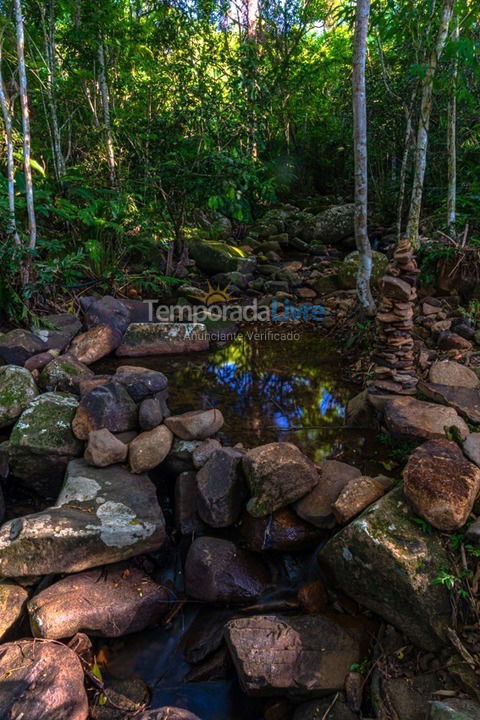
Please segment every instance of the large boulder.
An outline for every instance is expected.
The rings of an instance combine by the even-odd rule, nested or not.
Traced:
[[[354,251],[346,256],[339,266],[338,271],[338,281],[342,289],[355,289],[357,285],[357,278],[360,261],[360,257],[358,251]],[[377,251],[372,251],[372,267],[371,282],[376,285],[384,275],[389,263],[387,256],[382,253]]]
[[[258,557],[238,547],[232,542],[217,538],[204,537],[194,540],[187,555],[185,566],[185,588],[188,596],[206,602],[228,602],[234,603],[250,601],[254,600],[264,592],[268,585],[270,579],[268,569]]]
[[[320,615],[313,616],[281,617],[271,614],[231,620],[226,627],[226,638],[242,687],[248,694],[305,696],[331,693],[342,689],[352,664],[362,660],[362,646],[359,629],[342,625],[333,618]]]
[[[271,443],[250,450],[244,457],[242,462],[243,468],[252,496],[247,506],[247,510],[255,517],[262,517],[299,499],[308,493],[318,482],[318,474],[313,463],[295,446],[289,443]]]
[[[94,373],[84,364],[71,355],[65,354],[51,360],[42,370],[38,379],[39,385],[43,391],[58,391],[79,394],[79,385],[80,381],[94,376]]]
[[[209,342],[205,325],[198,323],[185,323],[163,322],[161,323],[134,323],[130,324],[123,338],[123,343],[115,350],[118,357],[141,357],[153,355],[184,353],[208,350]]]
[[[422,439],[427,440],[444,438],[446,429],[456,427],[461,438],[465,439],[470,432],[468,426],[453,408],[422,401],[409,397],[395,397],[387,402],[385,406],[385,423],[393,436],[400,439],[415,440]]]
[[[25,610],[28,598],[28,591],[16,583],[9,581],[2,581],[0,584],[0,641],[4,641],[6,637],[19,622],[22,617]]]
[[[84,674],[81,662],[73,650],[58,642],[40,642],[33,640],[21,640],[2,645],[2,651],[0,655],[0,676],[3,680],[0,684],[0,717],[6,720],[68,720],[87,720],[89,713],[87,696],[84,686]]]
[[[83,445],[72,432],[71,424],[78,407],[78,400],[71,395],[51,392],[38,396],[21,415],[13,429],[10,438],[10,466],[12,473],[26,485],[50,497],[54,496],[60,488],[68,462],[82,453]]]
[[[79,572],[86,569],[116,562],[159,549],[166,538],[164,517],[158,504],[155,487],[146,476],[132,474],[122,467],[94,468],[81,459],[69,462],[65,482],[55,505],[40,512],[9,521],[0,528],[0,576],[9,577]]]
[[[165,423],[170,430],[178,437],[184,440],[203,440],[215,434],[223,427],[224,421],[223,415],[220,410],[214,408],[207,410],[201,410],[191,411],[178,415],[166,418]]]
[[[0,428],[7,427],[15,422],[21,414],[38,394],[38,389],[34,380],[30,372],[24,368],[13,365],[7,365],[0,368]]]
[[[114,381],[123,385],[135,402],[139,403],[148,398],[150,398],[166,390],[168,383],[166,376],[161,372],[141,367],[125,365],[118,368],[114,376]]]
[[[126,330],[131,320],[131,313],[128,307],[122,301],[118,300],[111,296],[105,296],[100,298],[96,298],[91,296],[87,296],[80,299],[80,303],[85,315],[85,324],[88,329],[94,328],[100,325],[106,325],[112,328],[121,337]]]
[[[90,635],[106,637],[117,637],[140,631],[156,623],[162,615],[168,611],[170,595],[167,590],[158,585],[139,568],[123,563],[67,576],[51,585],[33,597],[28,604],[32,632],[35,637],[58,639],[70,637],[81,631]]]
[[[246,493],[244,478],[238,471],[242,453],[232,448],[223,448],[215,452],[197,474],[197,507],[200,518],[209,526],[218,528],[230,526],[239,519]]]
[[[3,364],[12,365],[23,366],[28,359],[36,354],[44,352],[47,348],[46,344],[37,336],[27,330],[20,329],[16,329],[0,336],[0,360]]]
[[[416,512],[439,530],[450,532],[463,526],[469,517],[480,488],[480,468],[466,460],[459,446],[454,442],[444,439],[429,441],[418,447],[410,457],[404,471],[404,486],[405,494]]]
[[[334,460],[325,460],[318,466],[318,482],[313,489],[295,504],[295,512],[306,521],[319,528],[331,528],[335,526],[336,522],[333,514],[332,507],[342,491],[350,481],[361,476],[360,470],[348,464]]]
[[[450,621],[451,610],[448,590],[444,586],[433,584],[440,568],[449,566],[449,558],[438,535],[422,533],[404,498],[402,488],[398,487],[393,490],[365,511],[331,539],[319,552],[319,559],[332,573],[337,584],[343,591],[399,629],[416,645],[429,650],[437,650],[444,642],[444,632]]]
[[[220,241],[197,239],[197,238],[189,242],[189,253],[191,258],[194,259],[198,266],[208,274],[213,275],[220,273],[239,271],[247,272],[251,270],[253,265],[252,261],[243,250]]]
[[[354,234],[354,219],[355,207],[353,203],[348,204],[331,206],[314,217],[309,232],[310,237],[316,244],[321,243],[334,244]]]
[[[41,317],[41,326],[33,326],[31,329],[32,333],[40,339],[44,344],[46,350],[57,350],[61,352],[66,348],[71,341],[81,330],[81,323],[75,314],[71,313],[60,313]]]
[[[106,384],[96,387],[82,397],[74,418],[72,424],[73,431],[76,437],[86,441],[91,431],[105,428],[114,433],[119,433],[135,429],[137,425],[138,411],[136,404],[122,384],[110,382]]]

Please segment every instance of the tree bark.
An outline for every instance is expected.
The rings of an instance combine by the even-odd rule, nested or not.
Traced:
[[[106,138],[107,159],[109,170],[110,183],[115,189],[116,185],[116,166],[112,132],[111,128],[110,105],[106,72],[104,45],[102,40],[100,40],[98,48],[99,72],[99,81],[102,103],[103,116]]]
[[[373,316],[375,312],[375,307],[370,288],[370,280],[372,268],[372,251],[367,232],[368,211],[367,142],[367,123],[365,74],[367,38],[370,8],[370,0],[357,0],[354,39],[353,72],[352,78],[353,94],[354,151],[355,171],[355,234],[356,246],[359,253],[359,268],[357,278],[357,293],[361,307],[368,316]]]
[[[457,102],[456,98],[458,73],[458,56],[456,55],[453,66],[448,108],[447,146],[448,162],[448,182],[447,205],[447,224],[450,234],[454,236],[456,232],[456,202],[457,180],[457,148],[456,144],[457,122]],[[459,24],[457,16],[452,37],[454,41],[458,41],[459,37]]]
[[[437,66],[445,45],[455,0],[444,0],[435,46],[430,56],[429,64],[422,83],[422,89],[420,113],[418,124],[415,158],[414,176],[407,229],[407,237],[413,247],[417,248],[419,244],[419,231],[422,200],[427,157],[428,135],[432,105],[433,83]]]
[[[27,79],[25,59],[24,25],[21,0],[14,0],[16,30],[17,50],[19,77],[20,99],[22,119],[24,162],[25,184],[27,210],[29,230],[29,242],[28,246],[32,251],[36,245],[37,233],[33,191],[33,187],[31,167],[31,140],[28,96]]]
[[[66,172],[65,160],[62,149],[61,136],[58,118],[57,103],[56,80],[57,75],[56,60],[55,31],[55,0],[50,0],[48,7],[48,18],[47,15],[47,5],[40,1],[40,10],[42,21],[44,37],[47,71],[47,96],[50,113],[51,123],[52,145],[55,173],[57,180],[61,181]]]
[[[7,232],[12,235],[15,245],[20,247],[20,238],[17,230],[15,208],[15,188],[14,165],[14,153],[12,123],[12,119],[2,74],[3,46],[3,37],[0,37],[0,104],[2,111],[4,121],[7,159],[7,174],[8,202],[9,214],[7,226]]]

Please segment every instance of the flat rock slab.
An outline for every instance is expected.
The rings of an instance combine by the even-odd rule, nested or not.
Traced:
[[[415,450],[409,459],[404,470],[404,488],[405,494],[416,512],[436,528],[443,531],[450,532],[462,527],[467,521],[480,488],[480,468],[466,460],[461,450],[455,442],[444,439],[426,442]]]
[[[423,439],[427,440],[434,439],[440,439],[445,437],[445,428],[457,427],[461,438],[465,439],[470,432],[467,425],[454,409],[446,406],[425,402],[409,397],[397,397],[387,402],[385,406],[385,421],[388,429],[396,438],[414,440]]]
[[[86,569],[116,562],[159,549],[166,538],[164,517],[158,504],[155,487],[145,475],[134,475],[119,465],[102,468],[91,467],[83,459],[69,462],[65,482],[55,505],[41,512],[6,522],[0,529],[0,576],[9,577],[79,572]]]
[[[27,369],[12,365],[7,365],[0,368],[0,428],[7,427],[14,423],[31,402],[39,393],[37,386],[31,374]]]
[[[331,528],[335,526],[336,522],[332,513],[332,506],[348,483],[352,480],[361,476],[360,470],[348,464],[334,460],[324,460],[318,467],[319,481],[311,491],[295,504],[295,511],[303,519],[319,528]]]
[[[269,695],[288,694],[296,696],[332,693],[343,688],[346,677],[353,663],[359,662],[362,656],[359,630],[347,629],[329,617],[319,615],[315,616],[281,617],[272,614],[231,620],[226,627],[226,639],[243,689],[249,694]]]
[[[141,570],[125,563],[83,572],[65,577],[34,596],[28,604],[32,632],[35,637],[54,639],[71,637],[78,632],[83,632],[89,635],[108,637],[118,637],[145,629],[158,621],[160,617],[168,611],[171,598],[167,590],[159,586]]]
[[[0,641],[3,641],[6,635],[15,627],[22,616],[25,609],[28,598],[28,592],[22,587],[15,583],[7,581],[0,582]]]
[[[197,323],[134,323],[130,324],[125,333],[122,344],[115,350],[118,357],[140,357],[154,355],[184,353],[207,350],[209,346],[205,324]]]
[[[337,585],[347,594],[395,626],[417,646],[430,650],[437,650],[444,643],[444,632],[451,620],[451,609],[448,589],[434,583],[440,567],[449,567],[449,559],[438,534],[426,534],[421,532],[404,497],[402,488],[398,487],[387,494],[334,536],[319,552],[319,561],[331,571]]]
[[[480,389],[469,387],[453,387],[449,385],[442,385],[430,383],[419,382],[417,389],[430,399],[454,409],[461,416],[466,420],[480,425]]]
[[[22,640],[2,645],[0,655],[0,717],[6,720],[22,719],[31,720],[86,720],[88,716],[88,703],[84,685],[84,674],[80,661],[75,653],[66,646],[56,642],[42,642],[31,640]]]
[[[82,363],[89,365],[108,355],[116,349],[120,344],[122,340],[122,335],[116,330],[107,324],[99,325],[75,337],[72,342],[69,348],[69,352],[77,358]]]
[[[10,467],[15,477],[22,480],[24,484],[49,497],[54,497],[59,491],[68,462],[82,453],[83,445],[73,434],[71,424],[78,407],[78,401],[74,396],[62,393],[54,392],[41,395],[35,398],[19,418],[12,431],[10,438]]]
[[[429,381],[434,384],[447,385],[457,388],[461,387],[470,388],[478,388],[480,385],[480,380],[473,370],[459,363],[448,360],[434,362],[430,368],[429,377]]]
[[[312,461],[304,455],[295,445],[288,443],[271,443],[250,450],[243,458],[242,465],[252,496],[247,505],[247,510],[255,517],[262,517],[278,509],[286,506],[298,500],[309,492],[318,482],[318,473]]]

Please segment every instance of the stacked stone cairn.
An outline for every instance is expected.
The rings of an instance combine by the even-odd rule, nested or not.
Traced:
[[[403,395],[415,395],[417,382],[414,359],[414,342],[412,337],[414,305],[417,296],[416,285],[418,270],[413,250],[408,240],[403,239],[399,244],[394,254],[394,258],[380,284],[382,295],[376,319],[377,343],[373,358],[375,364],[374,377],[369,386],[369,393],[378,394],[391,393]]]

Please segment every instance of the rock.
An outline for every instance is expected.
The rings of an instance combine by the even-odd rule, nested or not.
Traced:
[[[313,489],[295,504],[295,511],[302,518],[318,528],[331,528],[335,526],[335,521],[332,511],[332,506],[344,488],[348,485],[350,481],[361,476],[361,471],[356,468],[345,463],[333,460],[324,460],[318,467],[318,482]]]
[[[91,329],[101,325],[109,326],[113,330],[120,336],[123,335],[131,321],[131,313],[129,309],[125,304],[111,296],[105,296],[99,299],[89,296],[80,299],[80,303],[85,314],[85,323],[87,328]]]
[[[250,272],[255,263],[247,256],[245,252],[236,247],[224,243],[219,241],[206,240],[195,237],[189,243],[189,253],[200,269],[204,270],[207,274],[212,275],[237,271],[244,272]]]
[[[336,698],[328,697],[307,702],[302,704],[296,708],[293,716],[293,720],[358,720],[358,716],[349,708],[344,699],[337,697]]]
[[[356,287],[359,264],[359,255],[358,251],[354,251],[346,256],[338,269],[338,281],[341,288],[346,289],[355,289]],[[389,263],[387,256],[377,251],[372,251],[372,271],[371,280],[373,284],[377,284],[384,275]]]
[[[96,387],[82,397],[76,413],[72,423],[72,428],[76,437],[83,440],[88,439],[90,431],[106,428],[113,433],[132,430],[137,427],[138,415],[137,406],[122,384],[111,382],[104,385]]]
[[[185,588],[188,596],[204,602],[218,602],[239,603],[253,600],[259,597],[265,590],[270,580],[268,571],[263,562],[254,555],[237,547],[234,543],[223,539],[208,537],[195,539],[188,552],[185,564]]]
[[[27,486],[50,497],[55,495],[60,488],[67,465],[70,460],[82,454],[83,445],[73,434],[71,424],[78,407],[78,402],[75,397],[61,393],[46,393],[35,398],[19,418],[12,431],[10,438],[10,467],[13,474]]]
[[[308,614],[315,615],[322,613],[325,610],[328,603],[328,594],[322,582],[318,580],[307,583],[299,589],[297,596],[300,605],[303,611]]]
[[[244,457],[242,463],[252,496],[247,506],[247,510],[255,517],[261,517],[292,503],[302,497],[318,483],[318,475],[314,465],[297,447],[289,443],[271,443],[250,450]]]
[[[440,333],[438,340],[438,347],[443,350],[468,350],[472,348],[472,343],[456,333],[447,331],[444,331]]]
[[[434,384],[447,385],[454,387],[476,388],[480,387],[480,380],[477,376],[474,371],[469,368],[454,361],[445,360],[433,363],[430,369],[429,376],[429,381]]]
[[[28,598],[28,591],[14,582],[6,581],[0,583],[0,641],[3,642],[10,632],[18,623],[24,612]]]
[[[475,464],[480,467],[480,432],[476,432],[469,435],[463,443],[463,450],[465,455]]]
[[[0,656],[0,677],[7,679],[0,683],[0,717],[6,719],[53,720],[86,720],[89,714],[87,696],[84,686],[84,672],[79,659],[73,650],[59,643],[22,640],[3,644]]]
[[[0,443],[0,478],[7,478],[10,472],[9,465],[10,458],[9,443],[8,441],[3,441],[5,442]],[[0,523],[2,522],[5,512],[5,508],[3,499],[3,495],[0,490]]]
[[[455,698],[436,700],[429,704],[428,715],[428,720],[477,720],[480,716],[480,704],[470,700]]]
[[[182,353],[207,350],[209,346],[205,325],[198,323],[186,323],[165,322],[161,323],[131,323],[123,338],[123,343],[117,348],[116,355],[122,357],[141,357],[155,355]]]
[[[322,243],[333,244],[340,241],[349,236],[354,234],[354,204],[336,205],[331,206],[313,218],[312,226],[310,231],[311,237],[317,244]]]
[[[57,314],[42,316],[41,321],[44,327],[31,327],[32,333],[37,336],[44,345],[46,350],[57,350],[62,353],[70,342],[81,330],[81,323],[75,314],[70,313]]]
[[[89,433],[87,446],[85,452],[85,459],[88,464],[99,467],[104,467],[118,463],[122,463],[126,460],[128,452],[128,446],[119,439],[114,436],[108,429],[104,428],[102,429],[93,431]]]
[[[16,329],[0,336],[0,361],[7,365],[23,366],[27,359],[39,353],[43,352],[48,349],[45,344],[35,335],[27,330],[20,329]]]
[[[158,466],[167,456],[171,448],[173,440],[173,435],[166,425],[161,425],[151,430],[141,433],[129,444],[129,449],[128,458],[132,472],[137,473],[147,472]]]
[[[408,397],[398,397],[387,402],[385,406],[385,421],[388,429],[396,438],[412,440],[423,439],[440,439],[445,437],[445,428],[457,427],[460,436],[464,439],[468,436],[469,430],[467,425],[454,409],[436,404],[424,402]]]
[[[39,385],[45,392],[54,391],[69,392],[79,394],[79,385],[80,381],[94,376],[94,373],[85,364],[80,362],[73,355],[62,355],[54,359],[45,366],[42,371],[39,378]]]
[[[439,385],[431,383],[419,382],[418,388],[427,398],[439,403],[447,405],[457,411],[458,414],[468,421],[473,423],[480,424],[480,388],[462,387],[454,387],[447,385]]]
[[[404,280],[399,277],[394,277],[390,275],[385,275],[380,285],[381,292],[387,297],[400,302],[409,302],[415,295],[415,291],[414,287]]]
[[[112,376],[108,375],[95,375],[89,378],[79,379],[79,393],[82,398],[92,390],[95,388],[108,384],[112,381]]]
[[[197,507],[200,518],[209,526],[219,528],[230,526],[238,520],[246,494],[244,479],[239,473],[239,465],[242,457],[242,453],[232,448],[223,448],[216,451],[197,474],[198,503]]]
[[[180,415],[167,417],[165,423],[170,430],[178,437],[184,440],[203,440],[217,433],[222,427],[224,423],[224,419],[220,410],[215,408],[208,410],[200,410],[187,412]]]
[[[154,710],[148,711],[136,716],[135,720],[202,720],[197,716],[185,709],[167,706]]]
[[[381,701],[385,707],[391,708],[393,716],[399,718],[408,718],[408,720],[425,720],[425,715],[428,708],[429,700],[433,697],[435,692],[444,688],[434,672],[412,677],[385,677],[381,683]]]
[[[374,478],[367,476],[361,476],[351,479],[343,489],[335,502],[332,506],[332,511],[336,521],[340,524],[345,524],[374,502],[384,495],[391,486],[394,480],[381,476]]]
[[[174,505],[175,511],[175,526],[180,533],[186,535],[193,533],[200,533],[204,530],[204,525],[198,514],[198,493],[196,477],[196,473],[191,471],[182,472],[176,479],[175,486],[175,501]]]
[[[201,469],[205,464],[216,451],[222,449],[221,443],[217,440],[213,438],[209,438],[200,443],[200,445],[192,452],[192,458],[195,469]]]
[[[372,428],[376,428],[378,424],[374,409],[369,400],[369,394],[367,388],[349,400],[346,408],[345,419],[347,427]]]
[[[160,401],[156,398],[146,398],[141,403],[139,407],[139,413],[138,420],[141,430],[150,430],[158,426],[162,423],[164,418]]]
[[[168,384],[168,380],[163,373],[145,368],[133,366],[121,366],[117,370],[113,379],[124,386],[135,402],[139,403],[148,398],[152,398],[166,389]]]
[[[183,440],[174,437],[174,438],[171,450],[165,462],[168,469],[173,475],[179,475],[180,473],[194,470],[193,459],[193,452],[201,443],[201,441],[190,440]]]
[[[91,720],[130,720],[132,717],[138,719],[140,711],[149,704],[151,696],[148,686],[138,677],[134,675],[124,679],[108,677],[104,684],[103,697],[103,704],[90,705],[90,716]]]
[[[242,517],[241,534],[248,548],[257,552],[262,552],[269,550],[288,552],[307,549],[316,546],[324,536],[323,532],[301,519],[289,508],[275,511],[272,515],[261,518],[255,518],[246,512]]]
[[[112,353],[120,344],[123,337],[108,325],[99,325],[74,338],[69,349],[69,353],[74,356],[85,365],[89,365]]]
[[[304,696],[334,692],[343,688],[346,676],[352,664],[358,662],[363,657],[358,631],[344,627],[330,617],[319,615],[315,616],[281,617],[273,615],[259,615],[253,617],[234,619],[226,625],[226,639],[243,689],[249,694],[265,695],[288,694],[295,696]]]
[[[38,377],[38,373],[49,363],[58,355],[58,351],[47,351],[34,355],[27,359],[24,364],[24,367],[33,374],[36,371],[38,371],[34,377]]]
[[[0,428],[7,427],[15,422],[21,414],[38,394],[38,389],[30,371],[12,364],[0,367]]]
[[[70,637],[80,632],[103,637],[118,637],[142,630],[156,623],[162,615],[168,612],[170,596],[167,590],[159,586],[139,568],[122,563],[67,576],[56,582],[33,597],[28,604],[32,634],[36,637],[58,639]]]
[[[480,468],[466,460],[461,450],[455,442],[443,439],[426,442],[414,451],[408,461],[404,471],[404,492],[416,512],[436,528],[443,531],[450,532],[463,526],[468,518],[480,488]]]
[[[9,521],[0,528],[0,577],[15,577],[78,572],[90,568],[121,561],[137,555],[157,550],[162,546],[166,535],[163,514],[158,504],[155,487],[146,476],[132,474],[120,466],[93,469],[83,459],[70,461],[63,487],[55,505],[40,512]]]
[[[450,601],[448,589],[434,583],[440,567],[449,567],[448,556],[438,535],[422,533],[404,499],[402,489],[395,488],[360,515],[333,537],[319,552],[319,559],[332,573],[338,587],[360,604],[368,608],[399,629],[416,645],[427,650],[436,650],[443,644],[445,628],[450,624]]]

